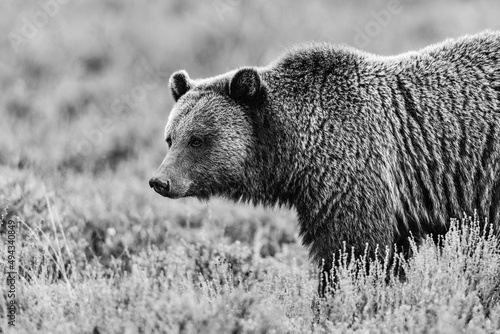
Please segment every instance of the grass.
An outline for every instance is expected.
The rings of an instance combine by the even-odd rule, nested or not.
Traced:
[[[16,285],[18,311],[15,328],[0,325],[3,332],[151,333],[316,333],[387,332],[491,333],[500,330],[500,255],[495,237],[480,231],[477,218],[454,223],[439,249],[431,239],[418,247],[412,244],[415,256],[401,264],[407,277],[404,281],[391,275],[386,279],[387,263],[372,262],[370,272],[364,271],[366,258],[351,262],[343,261],[338,269],[339,281],[335,291],[324,300],[316,297],[317,272],[296,258],[255,255],[256,248],[240,242],[211,242],[179,240],[177,244],[166,247],[146,246],[132,254],[126,249],[116,256],[92,255],[89,259],[78,255],[81,246],[68,237],[56,213],[51,208],[49,196],[45,193],[45,208],[51,218],[35,227],[17,218],[17,251],[20,275]],[[0,314],[7,312],[3,303]],[[7,265],[3,255],[1,266]],[[2,286],[4,297],[7,288]]]
[[[295,212],[276,208],[257,208],[216,199],[203,203],[193,199],[167,200],[152,192],[147,182],[166,152],[161,134],[172,103],[167,84],[169,74],[184,67],[193,78],[209,76],[243,65],[265,65],[293,43],[316,40],[355,45],[356,31],[375,19],[372,13],[387,9],[385,2],[364,0],[356,2],[329,1],[301,2],[272,1],[152,1],[141,3],[124,0],[75,0],[62,5],[33,38],[25,39],[16,51],[5,38],[0,49],[0,144],[1,280],[6,283],[8,220],[16,222],[16,254],[20,273],[15,285],[17,309],[15,328],[7,325],[8,286],[0,283],[0,333],[323,333],[448,333],[500,333],[499,284],[500,261],[495,238],[484,239],[475,227],[476,221],[456,225],[438,250],[430,241],[414,250],[416,255],[405,263],[406,282],[391,278],[386,282],[382,263],[371,265],[377,269],[368,274],[356,269],[360,263],[346,263],[339,269],[342,275],[334,295],[321,301],[316,297],[317,273],[300,243]],[[392,54],[419,48],[446,38],[500,27],[497,15],[500,3],[492,1],[461,2],[401,1],[401,9],[363,49],[382,54]],[[44,3],[33,0],[0,4],[3,17],[0,28],[5,35],[21,32],[25,16],[29,21]]]

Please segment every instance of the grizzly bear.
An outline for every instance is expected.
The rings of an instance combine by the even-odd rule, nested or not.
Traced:
[[[443,42],[418,51],[388,57],[369,54],[349,47],[326,44],[313,44],[296,47],[266,67],[244,67],[209,79],[192,80],[183,69],[171,75],[170,88],[176,102],[169,116],[165,131],[169,152],[149,184],[157,193],[170,198],[194,196],[200,199],[221,196],[237,201],[292,207],[297,211],[303,244],[309,247],[311,258],[329,272],[337,253],[343,246],[359,255],[366,250],[373,256],[378,244],[380,249],[407,248],[410,234],[418,241],[428,234],[443,234],[448,230],[450,218],[477,212],[481,220],[490,222],[498,232],[500,216],[500,32],[486,32]]]

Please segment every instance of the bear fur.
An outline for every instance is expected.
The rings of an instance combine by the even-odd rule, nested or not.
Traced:
[[[373,55],[347,47],[327,44],[312,44],[295,48],[266,67],[244,67],[210,79],[192,80],[184,70],[171,75],[170,85],[175,102],[164,133],[171,149],[150,184],[160,194],[172,198],[195,196],[201,199],[221,196],[237,201],[294,207],[297,211],[303,243],[309,248],[311,257],[319,264],[324,260],[324,271],[330,271],[335,254],[344,246],[362,255],[366,248],[372,256],[377,246],[407,248],[410,234],[418,241],[428,234],[443,234],[448,230],[450,218],[477,211],[481,220],[486,220],[498,230],[500,215],[500,32],[486,32],[443,42],[417,51],[389,57]]]

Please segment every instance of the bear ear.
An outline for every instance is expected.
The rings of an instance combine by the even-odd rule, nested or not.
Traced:
[[[188,91],[192,88],[192,83],[187,72],[183,69],[172,74],[169,81],[169,85],[174,99],[177,102],[180,97],[181,97]]]
[[[259,74],[255,68],[243,68],[238,70],[230,80],[229,89],[229,93],[230,97],[236,100],[241,101],[250,101],[254,99],[258,96],[261,91],[262,85],[261,79]]]

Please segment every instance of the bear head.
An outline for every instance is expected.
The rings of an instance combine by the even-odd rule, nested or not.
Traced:
[[[178,71],[171,76],[169,83],[175,104],[169,116],[165,130],[165,140],[168,146],[168,151],[162,163],[149,183],[155,191],[165,197],[174,198],[193,196],[203,200],[215,195],[235,197],[237,190],[248,176],[246,170],[252,155],[252,149],[255,138],[255,127],[259,106],[265,96],[265,87],[256,68],[242,68],[217,77],[199,80],[191,80],[185,70]]]

